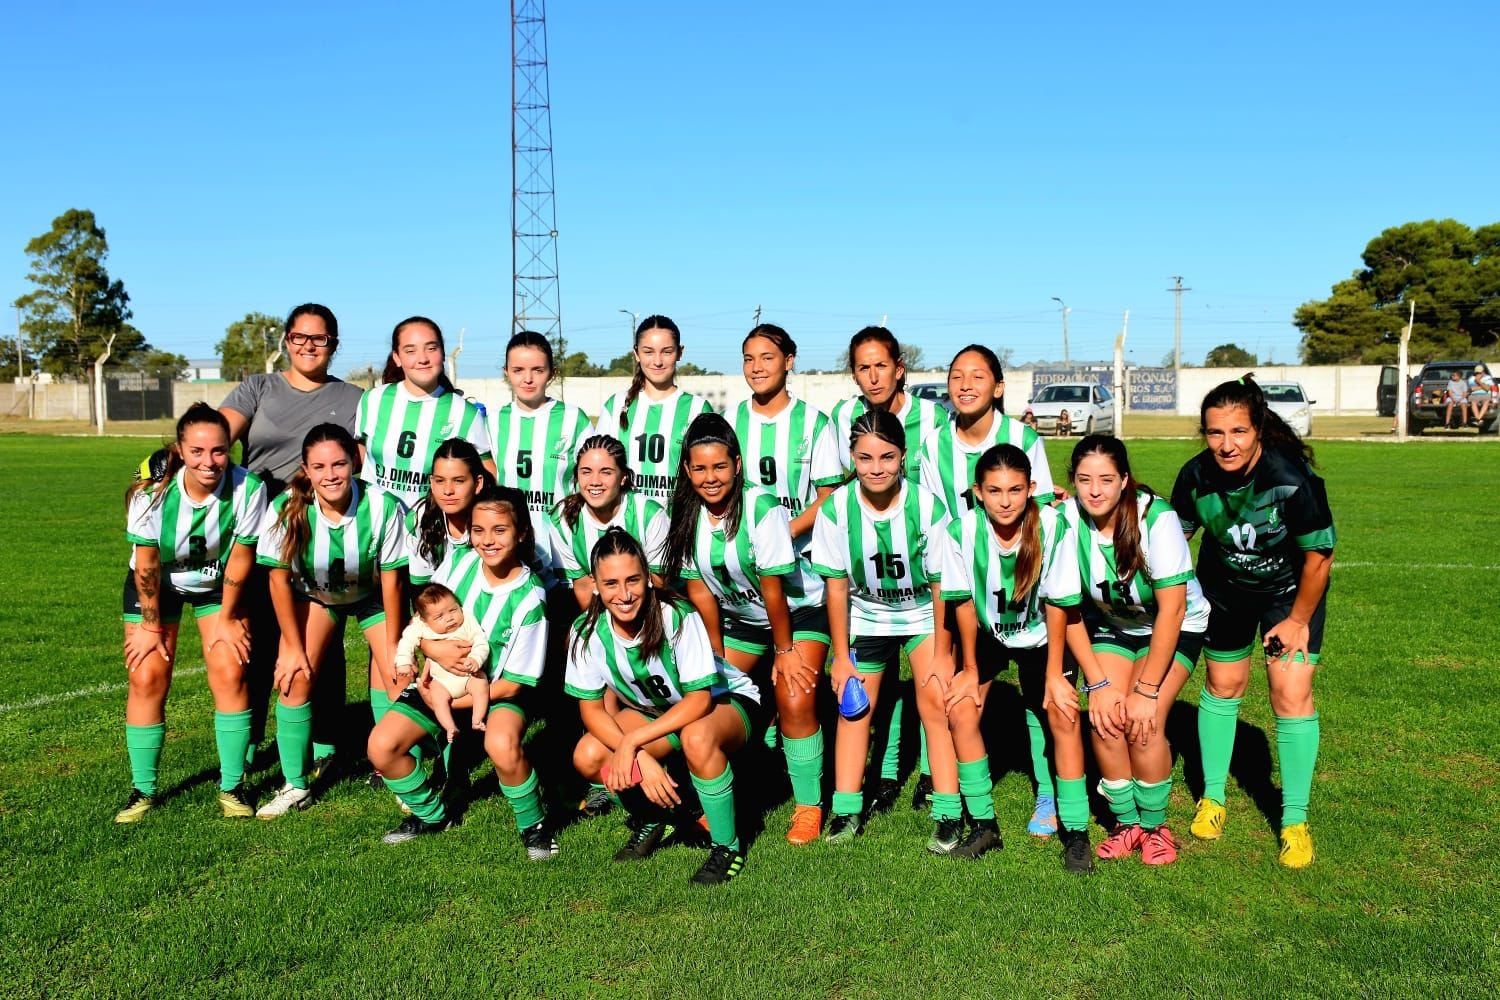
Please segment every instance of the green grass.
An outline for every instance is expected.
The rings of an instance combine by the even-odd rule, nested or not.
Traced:
[[[480,795],[453,833],[393,849],[378,842],[397,819],[391,799],[352,777],[334,786],[310,811],[270,825],[217,817],[210,699],[201,673],[180,678],[171,698],[163,781],[170,797],[140,825],[121,829],[109,821],[128,788],[120,687],[20,710],[9,706],[123,680],[117,607],[125,559],[120,494],[141,442],[9,436],[0,441],[0,595],[0,650],[0,975],[8,995],[371,996],[427,995],[881,997],[1234,995],[1494,996],[1497,988],[1497,716],[1493,709],[1500,624],[1492,465],[1500,450],[1329,441],[1318,448],[1341,535],[1318,698],[1325,733],[1312,804],[1319,862],[1302,873],[1278,868],[1274,825],[1235,781],[1263,786],[1275,748],[1263,676],[1246,698],[1225,839],[1202,846],[1185,834],[1193,803],[1180,761],[1169,815],[1184,844],[1180,863],[1162,871],[1123,861],[1082,880],[1062,871],[1055,847],[1024,836],[1032,791],[1017,759],[1003,759],[996,803],[1008,846],[975,865],[922,856],[929,823],[900,804],[848,849],[790,848],[781,838],[791,807],[743,817],[755,829],[745,873],[730,886],[708,891],[686,884],[703,854],[676,847],[633,867],[609,861],[625,834],[618,815],[568,827],[555,863],[528,866],[487,763],[474,771]],[[1154,440],[1132,448],[1141,477],[1165,490],[1193,443]],[[1171,731],[1191,759],[1196,679],[1174,714]],[[187,637],[179,670],[202,665],[195,640]],[[540,760],[544,778],[562,784],[564,760]],[[1063,468],[1066,443],[1048,442],[1055,469]],[[275,769],[254,775],[264,797]]]

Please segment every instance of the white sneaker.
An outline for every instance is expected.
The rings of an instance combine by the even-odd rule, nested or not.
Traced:
[[[256,813],[257,819],[268,820],[279,818],[294,809],[301,810],[305,809],[311,804],[312,792],[310,788],[303,789],[287,784],[270,800],[259,808]]]

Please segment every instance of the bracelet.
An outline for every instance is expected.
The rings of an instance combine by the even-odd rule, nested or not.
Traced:
[[[773,645],[775,655],[782,655],[796,652],[795,651],[795,645],[784,648],[774,648]]]
[[[1139,682],[1134,689],[1133,693],[1154,701],[1159,699],[1159,692],[1154,693],[1150,693],[1140,690]]]
[[[1084,689],[1085,693],[1091,693],[1106,687],[1110,686],[1110,680],[1106,677],[1095,683],[1084,683]]]
[[[142,623],[138,623],[138,627],[143,630],[157,634],[163,634],[164,630],[159,628],[151,628],[146,626]]]

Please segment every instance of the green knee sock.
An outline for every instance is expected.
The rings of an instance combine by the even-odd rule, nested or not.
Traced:
[[[284,778],[288,784],[300,789],[307,788],[306,772],[311,759],[312,706],[310,702],[295,706],[287,706],[277,702],[275,712],[277,725],[276,740]]]
[[[312,743],[312,753],[314,761],[323,759],[335,755],[336,751],[335,745],[327,743],[322,743],[315,740]]]
[[[833,816],[860,816],[863,811],[863,792],[842,792],[834,791],[831,805]]]
[[[1109,802],[1110,808],[1118,823],[1126,825],[1138,825],[1141,819],[1136,802],[1133,779],[1101,779],[1098,786],[1099,793]]]
[[[165,739],[165,723],[144,726],[135,726],[127,724],[125,728],[126,746],[132,774],[132,783],[135,789],[148,796],[156,795],[159,764]]]
[[[1319,714],[1304,717],[1277,717],[1277,744],[1282,783],[1283,800],[1282,827],[1306,822],[1312,781],[1320,740]]]
[[[824,743],[822,731],[819,729],[806,738],[791,738],[783,735],[782,742],[795,803],[801,806],[818,806],[821,801]]]
[[[1083,831],[1087,828],[1089,813],[1085,778],[1068,779],[1060,777],[1057,780],[1057,802],[1059,822],[1063,829],[1070,831]]]
[[[1225,786],[1232,756],[1241,698],[1218,698],[1205,689],[1200,696],[1197,724],[1204,779],[1203,797],[1223,805],[1226,800]]]
[[[369,693],[369,701],[374,722],[378,724],[391,707],[391,699],[383,688],[370,688]]]
[[[440,823],[445,817],[445,810],[439,794],[428,782],[424,771],[419,767],[413,767],[411,773],[401,778],[385,778],[386,787],[397,795],[400,800],[407,805],[418,819],[428,823]]]
[[[881,778],[891,780],[899,780],[899,771],[903,709],[905,699],[897,695],[892,704],[892,708],[888,723],[884,733],[884,748],[881,756],[880,773]]]
[[[962,818],[962,798],[960,794],[933,792],[930,796],[930,815],[935,820],[956,820]]]
[[[1037,796],[1055,797],[1055,789],[1051,773],[1051,768],[1046,755],[1046,733],[1041,719],[1032,709],[1027,708],[1024,712],[1028,735],[1033,774],[1037,787]]]
[[[537,773],[534,769],[519,786],[509,786],[501,783],[500,788],[513,810],[518,830],[524,830],[542,821],[545,815],[540,794],[540,785]]]
[[[763,737],[763,744],[768,749],[774,750],[779,734],[779,729],[777,721],[773,720],[766,728]]]
[[[242,782],[250,743],[251,723],[251,711],[248,709],[234,713],[215,712],[214,723],[216,742],[221,768],[220,788],[226,791],[233,790]]]
[[[1165,821],[1172,781],[1170,777],[1160,782],[1147,783],[1136,780],[1134,784],[1134,795],[1142,827],[1147,830],[1153,830],[1163,825]]]
[[[726,763],[723,773],[715,778],[705,779],[691,774],[692,783],[697,791],[709,825],[710,836],[713,843],[739,851],[740,842],[737,834],[733,793],[733,769]]]
[[[930,777],[931,773],[928,757],[927,739],[924,727],[919,727],[919,770],[922,775]]]
[[[993,820],[995,816],[992,794],[993,784],[989,766],[988,757],[984,756],[974,761],[958,762],[958,776],[961,795],[971,817],[976,820]]]

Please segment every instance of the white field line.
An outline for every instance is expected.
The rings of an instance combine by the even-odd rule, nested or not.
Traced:
[[[122,692],[126,690],[127,684],[123,682],[105,682],[71,691],[42,696],[15,703],[0,704],[0,715],[39,708],[62,702],[90,696]],[[174,679],[189,676],[204,674],[206,669],[200,666],[174,672]]]
[[[1500,564],[1458,563],[1398,563],[1394,561],[1343,561],[1335,559],[1333,569],[1386,567],[1399,568],[1404,571],[1415,570],[1466,570],[1492,572],[1500,569]]]

